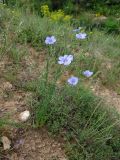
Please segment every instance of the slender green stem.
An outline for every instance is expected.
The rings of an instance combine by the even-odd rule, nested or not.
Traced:
[[[45,76],[46,74],[45,79],[45,83],[47,86],[48,80],[49,68],[49,56],[47,56],[46,67],[46,71]]]
[[[49,54],[47,55],[46,66],[45,80],[45,84],[46,86],[48,82],[49,70],[49,65],[50,57],[52,53],[52,46],[50,46],[49,49]]]

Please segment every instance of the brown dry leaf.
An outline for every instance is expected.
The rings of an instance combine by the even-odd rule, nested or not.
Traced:
[[[11,141],[5,136],[4,135],[1,139],[2,141],[4,150],[6,150],[10,149],[11,145]]]

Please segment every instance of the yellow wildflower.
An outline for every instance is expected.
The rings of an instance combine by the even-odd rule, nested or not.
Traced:
[[[88,33],[91,34],[93,34],[93,32]]]
[[[102,15],[100,13],[96,13],[95,15],[96,17],[100,17]]]
[[[42,5],[41,8],[41,12],[43,16],[45,16],[49,17],[50,15],[50,13],[48,5]]]
[[[63,19],[64,17],[64,12],[61,10],[57,10],[59,11],[53,12],[51,13],[50,18],[55,21],[59,21]]]
[[[70,21],[72,17],[73,16],[67,15],[65,15],[63,20],[66,21]]]

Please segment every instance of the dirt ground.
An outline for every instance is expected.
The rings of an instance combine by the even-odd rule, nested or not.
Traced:
[[[107,88],[103,86],[99,80],[95,83],[93,84],[92,84],[90,88],[91,88],[94,93],[98,96],[104,99],[104,102],[108,105],[106,106],[115,107],[112,109],[114,109],[120,113],[120,95],[116,93],[116,92]]]
[[[58,142],[50,136],[46,130],[47,129],[39,129],[35,130],[33,129],[29,130],[17,129],[18,130],[14,130],[14,136],[15,136],[12,140],[12,146],[10,150],[9,151],[5,151],[3,155],[2,156],[1,160],[67,160],[66,156],[65,155],[63,147],[62,149],[62,144]]]

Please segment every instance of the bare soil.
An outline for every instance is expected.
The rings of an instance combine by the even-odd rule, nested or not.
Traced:
[[[15,137],[13,137],[12,142],[12,147],[10,151],[4,152],[3,157],[2,155],[3,159],[1,160],[67,160],[66,156],[65,155],[63,147],[62,149],[62,144],[58,142],[50,136],[46,130],[47,129],[36,129],[38,130],[32,129],[27,130],[19,129],[15,129],[14,132]]]
[[[95,84],[94,82],[91,86],[92,91],[98,96],[104,99],[104,100],[108,107],[109,104],[109,106],[114,108],[114,109],[120,113],[120,95],[118,94],[114,91],[107,88],[103,86],[99,80],[98,81],[97,80]]]

